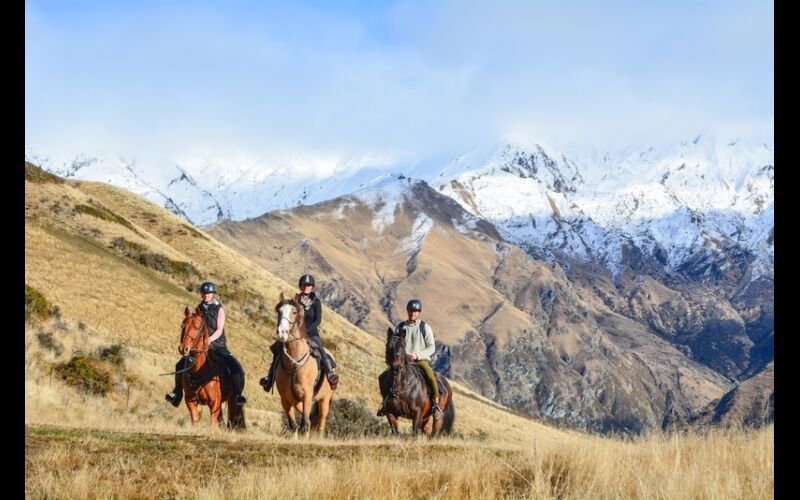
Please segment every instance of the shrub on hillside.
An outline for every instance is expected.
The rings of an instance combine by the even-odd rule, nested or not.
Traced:
[[[374,416],[372,410],[365,405],[363,401],[357,401],[341,398],[332,400],[326,426],[326,436],[342,438],[357,438],[362,437],[385,436],[390,435],[390,430],[385,421]],[[315,406],[312,415],[312,421],[314,420],[317,407]]]
[[[55,353],[59,357],[63,352],[63,345],[54,338],[52,332],[47,332],[40,330],[36,335],[38,341],[41,346]]]
[[[96,360],[89,356],[81,355],[74,356],[67,362],[54,365],[54,372],[67,384],[75,387],[84,392],[103,396],[109,392],[112,388],[112,383],[110,374],[100,366]]]
[[[74,207],[73,210],[78,213],[82,213],[90,215],[100,219],[116,223],[134,231],[136,231],[131,223],[124,218],[118,215],[110,210],[103,207],[79,204]]]
[[[50,317],[51,305],[45,298],[41,292],[26,284],[25,287],[25,320],[28,321],[33,318],[41,320],[45,320]]]
[[[105,348],[104,346],[99,347],[97,352],[99,359],[109,362],[116,366],[121,367],[124,363],[124,347],[119,344],[114,344]]]
[[[62,183],[65,181],[57,176],[45,171],[41,168],[27,161],[25,163],[25,177],[26,181],[38,183]]]
[[[164,255],[148,251],[143,245],[127,240],[122,237],[117,237],[111,243],[111,247],[120,251],[127,257],[132,259],[142,265],[158,271],[177,276],[181,278],[195,280],[199,279],[201,275],[198,269],[189,262],[177,261],[170,259]]]

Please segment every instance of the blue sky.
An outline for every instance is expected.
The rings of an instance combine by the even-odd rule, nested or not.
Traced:
[[[572,142],[616,149],[640,143],[677,141],[701,132],[773,138],[774,8],[770,1],[634,1],[502,2],[272,2],[26,1],[25,112],[26,143],[47,152],[89,152],[101,149],[125,154],[186,155],[223,157],[276,155],[329,156],[363,163],[412,162],[428,158],[448,158],[475,147],[506,140],[541,140],[557,146]]]

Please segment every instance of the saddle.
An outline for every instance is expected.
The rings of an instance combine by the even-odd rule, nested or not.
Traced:
[[[196,391],[199,387],[203,385],[216,375],[219,375],[221,381],[226,380],[231,380],[232,374],[230,368],[226,362],[223,355],[212,350],[210,355],[214,356],[214,360],[216,367],[214,370],[204,370],[202,374],[198,377],[189,372],[185,372],[184,375],[187,379],[189,385],[192,390]]]

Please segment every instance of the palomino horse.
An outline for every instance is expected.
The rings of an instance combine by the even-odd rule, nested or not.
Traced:
[[[383,372],[379,377],[381,394],[385,401],[385,412],[394,435],[399,435],[397,417],[410,418],[413,422],[413,432],[415,436],[424,433],[435,438],[442,428],[446,434],[450,432],[455,418],[455,408],[452,398],[452,391],[448,380],[437,371],[436,376],[443,388],[437,401],[443,412],[443,418],[432,419],[432,408],[427,381],[421,371],[413,362],[409,362],[405,348],[406,340],[404,336],[397,336],[390,327],[387,331],[386,362],[390,369]]]
[[[228,427],[242,431],[246,428],[243,408],[235,403],[235,396],[233,384],[229,377],[220,375],[225,371],[215,363],[215,356],[209,354],[209,331],[202,312],[197,308],[191,313],[187,306],[182,326],[182,331],[179,352],[185,356],[189,356],[190,369],[183,373],[182,380],[186,404],[190,412],[193,424],[197,424],[199,420],[199,404],[207,405],[211,413],[211,426],[216,426],[220,421],[223,398],[227,403],[228,413]]]
[[[294,416],[295,410],[302,412],[302,422],[299,427],[299,432],[304,433],[307,437],[312,427],[311,417],[312,405],[316,402],[318,419],[314,423],[314,427],[323,436],[333,393],[327,378],[321,374],[317,362],[308,362],[311,356],[307,333],[304,323],[304,311],[296,295],[289,300],[282,292],[275,308],[278,315],[277,326],[277,337],[283,345],[283,351],[275,372],[275,381],[281,400],[282,406],[288,418],[289,427],[296,435],[298,428]],[[315,396],[313,389],[318,376],[323,376],[322,384]]]

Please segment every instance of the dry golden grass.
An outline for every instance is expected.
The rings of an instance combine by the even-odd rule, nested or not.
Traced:
[[[241,435],[209,430],[164,434],[114,432],[92,429],[77,430],[32,426],[26,428],[26,494],[31,497],[106,498],[111,491],[115,497],[158,498],[168,497],[225,498],[696,498],[774,498],[773,427],[751,432],[720,430],[703,435],[669,436],[656,435],[631,442],[584,436],[553,442],[530,439],[513,447],[450,438],[432,442],[412,439],[300,440],[270,435]]]

